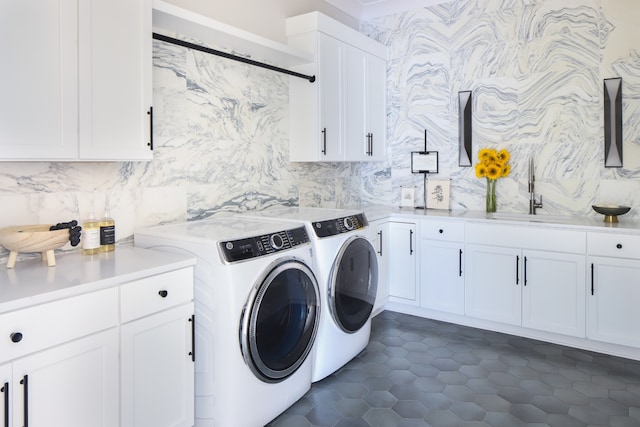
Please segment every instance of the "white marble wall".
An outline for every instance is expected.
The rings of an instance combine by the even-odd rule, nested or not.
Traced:
[[[464,90],[473,90],[473,160],[481,147],[507,148],[512,154],[512,175],[498,182],[498,210],[506,212],[528,212],[527,165],[529,157],[535,158],[536,191],[544,196],[544,207],[539,214],[595,215],[590,206],[597,202],[627,204],[633,207],[628,216],[640,217],[640,69],[640,33],[636,30],[640,17],[640,3],[635,0],[462,0],[376,19],[361,26],[363,32],[390,47],[388,101],[390,158],[388,164],[363,166],[364,201],[399,203],[400,186],[416,186],[422,195],[422,176],[410,174],[410,152],[422,149],[424,128],[429,131],[428,150],[439,150],[441,175],[452,179],[451,204],[453,209],[484,209],[485,181],[475,177],[473,168],[457,167],[457,92]],[[612,77],[623,77],[624,167],[620,169],[604,168],[602,79]]]
[[[400,186],[422,187],[422,176],[410,174],[410,151],[422,150],[424,129],[429,131],[428,150],[439,150],[441,175],[452,178],[452,209],[484,209],[485,182],[474,177],[473,168],[457,167],[457,91],[473,90],[474,155],[481,146],[506,147],[512,152],[513,175],[498,182],[498,210],[505,212],[527,212],[527,160],[532,155],[536,161],[537,190],[544,196],[543,214],[592,214],[590,206],[595,202],[626,203],[634,208],[627,216],[640,216],[640,99],[640,33],[635,28],[640,19],[640,2],[633,0],[463,0],[382,18],[363,24],[362,31],[390,46],[388,93],[389,160],[381,163],[292,164],[288,162],[288,76],[158,42],[154,43],[154,82],[155,142],[154,161],[146,163],[0,163],[0,227],[86,218],[91,210],[101,215],[106,206],[116,221],[117,241],[129,241],[136,227],[209,217],[217,214],[286,205],[336,207],[356,205],[361,202],[399,204]],[[623,77],[624,169],[603,168],[602,78]],[[8,254],[0,248],[0,260]]]
[[[116,223],[117,242],[130,241],[136,227],[203,218],[223,213],[292,205],[331,207],[358,204],[360,191],[360,164],[322,164],[288,163],[288,76],[161,42],[154,42],[154,157],[152,162],[98,163],[50,163],[46,162],[0,163],[0,203],[3,207],[0,217],[0,227],[29,224],[50,223],[86,218],[91,211],[101,216],[106,206]],[[0,260],[8,256],[8,252],[1,247]]]

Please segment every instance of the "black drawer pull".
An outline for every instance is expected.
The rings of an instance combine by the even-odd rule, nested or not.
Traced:
[[[163,298],[166,298],[168,294],[168,291],[166,290],[161,290],[157,293]]]
[[[17,343],[21,341],[23,337],[23,334],[19,332],[15,332],[10,334],[10,338],[13,343]]]
[[[4,396],[3,398],[4,406],[4,427],[9,427],[9,383],[5,382],[3,387],[1,389],[0,387],[0,392],[2,392]]]
[[[617,249],[622,249],[622,244],[618,243],[616,246]]]
[[[439,229],[439,233],[442,234],[444,230],[443,229]]]

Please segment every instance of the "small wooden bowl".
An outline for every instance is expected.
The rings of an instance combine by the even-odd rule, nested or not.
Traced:
[[[56,266],[55,259],[54,250],[63,246],[69,241],[69,229],[54,230],[50,232],[51,225],[26,225],[0,229],[0,244],[10,251],[10,255],[7,264],[7,268],[14,268],[18,253],[37,252],[42,252],[42,260],[46,259],[49,267]]]

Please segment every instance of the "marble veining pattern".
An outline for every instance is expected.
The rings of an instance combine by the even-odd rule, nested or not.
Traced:
[[[485,182],[476,178],[473,169],[457,167],[457,92],[463,90],[473,90],[473,157],[481,147],[508,148],[512,154],[512,175],[498,182],[498,210],[506,212],[527,212],[527,166],[529,157],[534,157],[536,165],[536,190],[544,196],[544,207],[539,214],[594,215],[590,206],[595,203],[615,203],[632,205],[631,218],[640,215],[640,198],[633,192],[640,190],[637,178],[640,173],[640,125],[638,121],[640,90],[640,37],[632,27],[640,18],[640,6],[632,0],[609,2],[602,0],[473,0],[459,1],[374,19],[361,25],[361,31],[390,48],[388,109],[391,174],[378,174],[375,169],[367,168],[363,172],[375,175],[377,184],[391,189],[391,204],[398,204],[401,186],[422,187],[422,176],[407,172],[410,152],[421,145],[424,129],[429,129],[430,145],[440,153],[440,175],[452,179],[451,204],[453,209],[483,209]],[[623,77],[624,168],[604,169],[602,78]],[[368,191],[363,191],[363,200],[375,202]],[[380,172],[389,166],[381,164]],[[386,186],[380,177],[390,181]]]
[[[150,162],[82,163],[47,162],[3,163],[0,168],[0,202],[4,208],[0,227],[86,218],[91,210],[100,216],[106,207],[117,222],[117,240],[129,241],[136,227],[203,218],[224,213],[293,205],[333,207],[348,207],[366,203],[398,205],[402,186],[416,187],[417,205],[422,205],[423,176],[410,172],[410,152],[424,149],[424,129],[429,130],[428,149],[440,152],[440,177],[451,178],[451,208],[484,210],[485,182],[474,177],[473,168],[458,168],[457,92],[473,89],[473,156],[482,147],[508,148],[512,155],[513,174],[497,183],[499,212],[527,212],[527,161],[532,155],[536,162],[536,191],[544,196],[543,215],[595,215],[589,206],[597,202],[629,204],[633,210],[624,217],[640,217],[640,43],[640,3],[635,0],[459,0],[378,18],[361,24],[361,31],[389,47],[387,92],[388,154],[386,161],[367,163],[289,163],[288,158],[288,77],[161,42],[154,42],[154,160]],[[604,168],[602,78],[623,78],[624,168]],[[1,248],[0,260],[8,254]]]

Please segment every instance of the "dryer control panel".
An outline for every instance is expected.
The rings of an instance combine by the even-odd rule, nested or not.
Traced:
[[[296,228],[277,232],[265,235],[227,241],[223,241],[219,243],[220,251],[225,262],[230,263],[241,261],[290,249],[302,244],[309,243],[309,237],[304,226]]]
[[[328,237],[365,228],[368,224],[366,217],[364,213],[358,213],[360,214],[351,215],[344,217],[328,220],[312,222],[313,230],[318,238]]]

